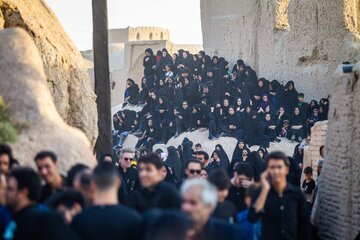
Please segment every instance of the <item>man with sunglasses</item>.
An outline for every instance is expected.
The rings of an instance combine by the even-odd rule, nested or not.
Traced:
[[[189,179],[200,178],[200,176],[202,168],[201,162],[198,159],[194,158],[188,161],[185,166],[185,173],[186,179]]]
[[[138,172],[135,167],[132,166],[132,162],[134,159],[134,152],[130,149],[122,149],[119,156],[119,166],[118,166],[120,174],[126,186],[127,192],[129,195],[139,187],[138,178]]]

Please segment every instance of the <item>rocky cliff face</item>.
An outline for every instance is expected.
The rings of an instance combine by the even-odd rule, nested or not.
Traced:
[[[57,111],[47,84],[42,61],[37,48],[28,34],[20,28],[13,28],[0,31],[0,94],[4,99],[8,106],[8,111],[10,119],[14,124],[21,127],[19,138],[17,142],[12,145],[16,157],[20,162],[22,166],[27,165],[34,166],[33,159],[37,152],[44,150],[52,150],[58,155],[60,168],[63,174],[76,163],[83,163],[94,167],[96,163],[89,141],[83,132],[76,128],[72,128],[64,122]]]
[[[235,0],[201,0],[202,25],[204,50],[210,54],[218,54],[226,57],[234,63],[237,59],[241,58],[248,64],[257,70],[259,77],[264,77],[270,80],[276,79],[285,82],[289,80],[294,80],[298,90],[305,93],[307,99],[324,97],[328,95],[335,80],[333,74],[338,64],[347,61],[352,61],[359,52],[359,38],[360,22],[358,16],[359,2],[354,0],[245,0],[241,1]]]
[[[93,146],[94,145],[98,134],[97,121],[96,97],[91,87],[90,80],[86,69],[91,66],[83,59],[81,55],[67,35],[54,14],[42,0],[0,0],[0,29],[15,27],[20,27],[27,31],[35,43],[40,53],[44,68],[48,85],[57,110],[61,116],[67,123],[84,131]]]

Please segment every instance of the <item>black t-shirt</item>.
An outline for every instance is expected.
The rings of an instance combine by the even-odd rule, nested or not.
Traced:
[[[303,181],[302,188],[304,192],[304,193],[309,194],[313,193],[312,192],[315,188],[315,182],[312,178],[309,182],[306,182],[306,180]]]
[[[53,190],[51,186],[49,184],[45,184],[42,188],[40,197],[39,202],[40,203],[44,203],[53,195],[57,193],[59,193],[63,191],[65,186],[66,178],[63,176],[61,176],[62,180],[62,184],[60,188]]]
[[[71,225],[80,238],[84,240],[103,240],[122,239],[127,240],[140,239],[142,226],[142,219],[140,215],[130,208],[120,205],[106,205],[104,206],[93,206],[86,209],[83,212],[76,216]]]
[[[246,189],[242,188],[239,188],[235,186],[231,185],[231,187],[229,190],[229,194],[226,200],[231,202],[235,205],[237,212],[240,212],[246,209],[247,207],[244,201],[245,197],[245,193]]]
[[[13,238],[11,239],[18,240],[60,240],[64,239],[73,240],[78,240],[77,236],[65,223],[61,216],[54,212],[45,211],[41,211],[35,206],[31,205],[26,207],[19,212],[15,214],[13,220],[16,224],[16,228],[10,228],[13,233]]]
[[[153,191],[150,191],[144,188],[140,188],[133,192],[129,197],[128,205],[135,209],[139,212],[142,213],[152,208],[169,209],[179,209],[181,201],[180,195],[177,189],[173,185],[163,181],[157,185]]]
[[[222,219],[227,221],[231,223],[235,223],[234,222],[237,212],[235,205],[231,202],[229,201],[225,201],[221,203],[218,203],[212,215],[213,218]]]
[[[311,201],[311,196],[312,192],[315,188],[315,182],[312,178],[309,182],[306,182],[306,178],[303,182],[302,186],[303,192],[304,192],[306,201],[309,202]]]

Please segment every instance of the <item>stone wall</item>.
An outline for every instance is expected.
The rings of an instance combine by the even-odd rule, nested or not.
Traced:
[[[352,0],[247,0],[240,1],[236,0],[201,0],[201,12],[204,50],[209,54],[224,56],[233,63],[240,58],[257,70],[259,77],[264,77],[270,80],[276,79],[284,83],[290,80],[294,80],[298,91],[306,93],[306,99],[320,98],[328,95],[335,80],[333,73],[337,65],[345,61],[352,61],[359,52],[359,43],[358,1]]]
[[[0,30],[4,28],[20,27],[27,31],[32,38],[38,49],[43,63],[47,82],[56,107],[60,115],[67,123],[84,131],[93,146],[98,136],[97,119],[96,97],[91,87],[90,79],[87,70],[91,67],[91,63],[84,60],[79,52],[64,30],[54,14],[44,2],[43,0],[0,0]]]
[[[355,68],[356,72],[351,74],[347,74],[340,77],[336,75],[336,80],[331,95],[331,100],[329,116],[328,129],[326,141],[325,159],[323,165],[322,172],[319,178],[318,204],[315,216],[315,221],[319,228],[321,239],[354,239],[360,230],[360,162],[359,158],[360,154],[360,114],[359,110],[360,94],[360,84],[359,80],[360,68],[360,63]]]
[[[317,177],[317,163],[320,158],[321,160],[320,152],[319,150],[321,146],[325,145],[326,137],[328,126],[328,121],[322,121],[315,123],[315,124],[312,128],[310,141],[308,146],[304,149],[303,169],[309,166],[313,168],[313,176],[315,180]],[[301,176],[304,177],[304,175]]]

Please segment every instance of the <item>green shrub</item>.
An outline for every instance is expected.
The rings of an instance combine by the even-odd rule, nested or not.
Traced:
[[[11,123],[7,113],[6,105],[2,97],[0,95],[0,144],[5,143],[15,142],[17,140],[18,136],[18,132],[16,128]]]

